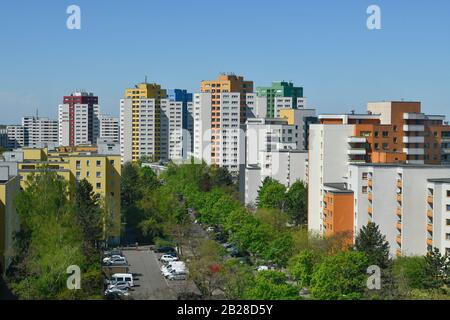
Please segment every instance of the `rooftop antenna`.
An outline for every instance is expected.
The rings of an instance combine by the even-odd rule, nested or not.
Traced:
[[[38,108],[36,108],[36,118],[38,118],[39,117]]]
[[[147,79],[147,74],[145,77],[145,84],[148,84]]]

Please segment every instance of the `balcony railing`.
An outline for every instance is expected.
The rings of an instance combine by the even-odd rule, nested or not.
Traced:
[[[396,238],[396,242],[400,245],[401,245],[401,237],[399,234]]]
[[[427,245],[429,246],[433,246],[433,242],[431,238],[427,238]]]
[[[397,222],[396,224],[396,228],[400,231],[402,230],[402,223],[401,222]]]
[[[427,231],[431,233],[433,232],[433,224],[428,223],[427,226]]]
[[[400,179],[398,179],[396,185],[398,188],[402,188],[403,186],[402,180]]]
[[[368,179],[368,185],[369,187],[373,187],[373,180],[372,179]]]
[[[433,195],[432,197],[431,195],[427,197],[427,201],[429,204],[433,204]]]
[[[431,210],[427,210],[427,217],[432,219],[433,217],[433,211]]]
[[[401,194],[397,194],[396,199],[397,201],[401,203],[402,201],[402,195]]]
[[[396,215],[400,217],[402,216],[402,209],[401,208],[397,208],[396,211]]]

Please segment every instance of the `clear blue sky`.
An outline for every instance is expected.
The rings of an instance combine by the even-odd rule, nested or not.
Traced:
[[[268,85],[273,80],[291,80],[303,86],[311,105],[318,107],[320,112],[364,111],[367,101],[405,99],[422,101],[425,112],[450,116],[450,1],[446,0],[308,0],[248,1],[240,0],[215,1],[209,0],[129,0],[125,1],[107,0],[49,0],[35,1],[13,0],[0,3],[0,123],[18,123],[22,115],[33,114],[38,107],[40,114],[55,117],[63,96],[78,88],[92,91],[98,95],[103,112],[118,115],[118,105],[124,89],[144,80],[144,75],[168,88],[184,88],[198,92],[200,80],[215,78],[219,72],[233,72],[254,81],[256,86]],[[71,4],[80,5],[82,12],[82,31],[66,30],[66,7]],[[382,31],[369,31],[366,27],[366,9],[371,4],[380,5],[382,12]]]

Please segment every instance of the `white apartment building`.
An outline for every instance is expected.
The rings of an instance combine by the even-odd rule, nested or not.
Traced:
[[[6,129],[7,133],[8,141],[7,147],[10,149],[20,148],[25,146],[25,130],[23,126],[19,125],[8,125]]]
[[[193,152],[192,156],[196,159],[205,161],[209,166],[211,163],[211,93],[197,93],[193,95]]]
[[[101,114],[98,118],[99,118],[99,139],[103,140],[105,139],[110,140],[114,142],[119,142],[120,138],[119,123],[119,118],[110,116],[108,115]]]
[[[24,128],[24,146],[29,147],[53,147],[57,146],[59,142],[58,133],[59,132],[58,121],[49,119],[45,117],[30,116],[28,117],[22,117],[22,125]]]
[[[307,168],[308,152],[299,150],[286,150],[260,151],[260,164],[248,164],[245,168],[245,177],[242,181],[240,186],[241,190],[240,194],[245,198],[241,200],[247,205],[256,206],[258,192],[264,180],[269,177],[274,179],[285,185],[288,188],[294,183],[299,180],[307,183]]]
[[[252,118],[266,118],[267,114],[267,98],[265,97],[260,97],[255,93],[247,93],[246,96],[246,117],[247,119]]]
[[[348,137],[351,137],[354,129],[352,125],[335,125],[311,124],[309,130],[309,161],[308,208],[308,227],[311,231],[322,234],[325,231],[323,225],[323,208],[324,186],[327,183],[345,183],[348,170],[349,158],[350,149],[349,148]]]
[[[391,254],[397,256],[424,255],[435,247],[444,253],[450,251],[450,166],[401,164],[354,164],[349,166],[348,175],[347,189],[353,192],[354,202],[354,212],[347,213],[349,218],[353,218],[354,234],[370,221],[376,223],[390,244]],[[336,210],[334,214],[341,214]]]
[[[140,158],[145,156],[152,157],[159,154],[160,143],[159,120],[159,110],[156,110],[156,104],[155,99],[120,99],[120,135],[121,155],[123,163],[133,160],[133,156]],[[136,132],[133,136],[133,131]]]
[[[67,104],[61,104],[58,108],[59,138],[59,145],[62,146],[80,145],[85,144],[95,144],[100,133],[99,126],[99,106],[95,105],[91,106],[87,104],[77,104],[73,105]]]
[[[276,118],[280,117],[280,111],[284,109],[294,109],[294,105],[293,103],[294,101],[292,97],[275,97],[274,102],[275,108],[274,113]],[[296,99],[297,102],[296,109],[306,109],[307,105],[307,98],[305,97],[300,97]]]
[[[179,162],[183,160],[183,138],[189,139],[188,137],[183,135],[183,126],[182,122],[183,114],[183,102],[172,101],[168,99],[162,99],[161,104],[161,160],[167,161],[171,160],[175,162]]]
[[[241,117],[240,100],[240,93],[230,92],[232,93],[220,93],[220,129],[213,129],[212,134],[219,135],[220,139],[216,140],[216,152],[219,151],[219,166],[227,168],[229,172],[236,175],[239,173],[240,167],[245,164],[245,134],[240,122]]]

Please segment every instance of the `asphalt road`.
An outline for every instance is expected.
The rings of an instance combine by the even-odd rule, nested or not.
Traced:
[[[134,275],[135,281],[135,286],[131,292],[132,295],[135,300],[176,300],[180,293],[193,292],[198,292],[198,290],[194,284],[190,281],[170,281],[164,278],[160,271],[161,264],[158,260],[158,254],[155,253],[147,248],[141,248],[138,250],[124,250],[123,253],[128,260],[130,272]]]

